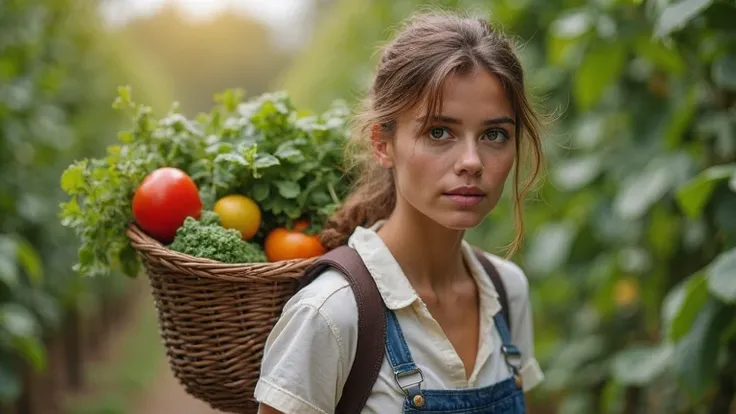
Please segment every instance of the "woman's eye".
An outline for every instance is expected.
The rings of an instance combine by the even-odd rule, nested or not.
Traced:
[[[447,132],[445,128],[432,128],[429,132],[431,138],[436,139],[441,139],[445,138],[445,135]]]
[[[509,138],[508,134],[503,130],[495,129],[486,132],[485,137],[486,138],[491,141],[498,142],[502,142],[508,140]]]

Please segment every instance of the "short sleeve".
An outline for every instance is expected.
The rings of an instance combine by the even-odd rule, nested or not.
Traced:
[[[313,304],[296,301],[287,304],[279,320],[270,334],[266,343],[261,368],[261,374],[255,390],[255,398],[260,402],[268,405],[284,413],[326,414],[334,412],[336,401],[349,370],[335,325],[319,308]]]
[[[489,254],[489,258],[496,265],[503,280],[508,296],[510,310],[512,341],[519,349],[522,355],[521,362],[521,373],[525,391],[529,391],[543,381],[544,375],[535,357],[532,312],[531,303],[529,297],[529,285],[528,280],[522,269],[512,262]]]

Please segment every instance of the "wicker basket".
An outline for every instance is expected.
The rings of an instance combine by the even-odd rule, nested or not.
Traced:
[[[133,224],[126,230],[133,246],[142,257],[154,296],[161,336],[165,346],[170,368],[189,394],[207,403],[214,408],[227,412],[250,414],[257,414],[257,404],[253,398],[266,339],[277,320],[285,303],[295,292],[302,273],[315,259],[233,265],[181,254],[168,249]]]

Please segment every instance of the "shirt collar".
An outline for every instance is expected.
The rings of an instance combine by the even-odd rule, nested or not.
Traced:
[[[408,280],[401,267],[382,240],[376,232],[386,220],[382,220],[367,228],[358,226],[347,243],[358,252],[367,268],[374,279],[384,302],[389,309],[395,310],[410,306],[420,298]],[[491,317],[500,310],[500,304],[498,300],[498,293],[473,252],[472,248],[467,242],[463,241],[462,246],[462,253],[479,290],[480,304],[483,313]]]
[[[418,295],[409,282],[399,264],[383,241],[376,232],[385,221],[380,221],[368,228],[358,226],[350,238],[348,244],[358,252],[374,280],[385,304],[390,310],[396,310],[409,306],[415,301],[419,299]]]

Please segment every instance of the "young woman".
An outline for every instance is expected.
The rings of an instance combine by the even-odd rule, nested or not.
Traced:
[[[410,412],[515,414],[525,412],[523,392],[535,387],[544,378],[533,353],[533,331],[526,276],[513,262],[486,253],[498,271],[507,289],[512,333],[493,318],[501,308],[495,288],[463,237],[466,230],[478,226],[497,204],[512,169],[517,235],[511,250],[520,244],[522,227],[520,202],[531,181],[521,184],[519,164],[531,159],[532,179],[537,173],[541,159],[538,120],[525,95],[523,69],[508,40],[482,20],[441,13],[414,15],[392,42],[384,48],[363,114],[358,115],[351,149],[361,173],[357,186],[322,234],[328,249],[346,243],[358,252],[376,283],[389,314],[386,357],[362,413],[388,414]],[[260,413],[333,413],[355,357],[358,316],[355,298],[346,279],[336,270],[328,270],[289,301],[267,342],[255,396],[260,403]],[[392,351],[421,369],[421,383],[411,390],[394,375],[396,361],[388,356]],[[521,351],[520,361],[508,362],[501,347],[509,341]],[[423,399],[410,398],[420,391]]]

